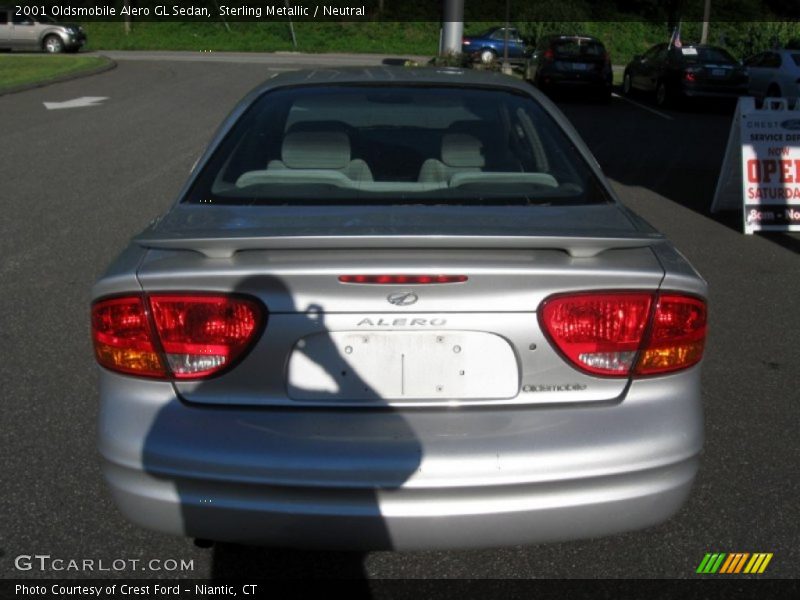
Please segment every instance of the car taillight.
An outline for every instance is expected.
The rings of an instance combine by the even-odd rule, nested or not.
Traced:
[[[154,347],[152,331],[142,298],[138,296],[108,299],[93,304],[91,318],[93,339],[96,359],[100,365],[120,372],[152,377],[166,377],[166,371],[160,356]]]
[[[467,281],[468,277],[464,275],[391,275],[387,274],[373,275],[355,274],[357,275],[342,275],[338,278],[341,283],[369,284],[399,285],[416,284],[432,284],[455,283],[462,283]]]
[[[684,71],[684,80],[688,82],[692,82],[696,81],[697,75],[697,69],[688,69]]]
[[[97,360],[103,366],[119,372],[150,377],[184,379],[200,379],[216,374],[234,364],[252,344],[261,328],[265,317],[264,311],[258,302],[237,296],[189,294],[155,294],[102,300],[92,306],[92,330]]]
[[[462,45],[466,46],[471,44],[471,42],[469,39],[465,38],[463,38],[462,41]]]
[[[635,373],[645,375],[664,373],[692,366],[701,360],[705,344],[707,321],[706,303],[698,298],[675,294],[660,294],[658,298],[651,329],[647,342],[638,360]]]
[[[625,377],[632,374],[641,375],[663,374],[693,366],[702,358],[706,332],[706,303],[695,297],[679,294],[657,294],[646,292],[604,292],[600,293],[584,293],[556,296],[545,300],[539,311],[540,323],[544,332],[568,361],[583,371],[596,375]]]
[[[553,61],[555,56],[554,51],[550,48],[549,48],[543,53],[544,60],[548,62]]]

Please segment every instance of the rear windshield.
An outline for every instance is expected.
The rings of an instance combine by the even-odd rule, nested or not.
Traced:
[[[572,39],[558,40],[552,43],[553,52],[561,57],[579,57],[602,58],[605,54],[605,49],[603,45],[596,41],[577,38]]]
[[[479,204],[584,204],[610,201],[571,141],[536,101],[523,93],[493,89],[443,86],[373,85],[283,87],[263,94],[240,118],[199,175],[184,201],[199,204]]]
[[[709,47],[684,47],[679,50],[684,62],[694,64],[737,64],[736,59],[725,50],[721,48]]]

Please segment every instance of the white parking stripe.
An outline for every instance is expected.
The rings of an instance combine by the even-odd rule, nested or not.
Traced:
[[[658,116],[668,120],[675,120],[672,116],[668,115],[657,110],[642,104],[624,96],[622,96],[616,93],[612,93],[612,96],[618,98],[636,106],[642,109],[650,112]]]

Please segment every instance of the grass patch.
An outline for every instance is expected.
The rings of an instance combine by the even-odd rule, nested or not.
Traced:
[[[64,75],[97,68],[109,62],[106,57],[97,57],[61,55],[38,55],[34,56],[26,55],[22,56],[11,54],[7,55],[0,55],[0,91],[10,88],[33,83],[42,83]]]
[[[309,53],[344,52],[434,56],[439,49],[439,23],[426,21],[294,22],[297,47],[293,45],[289,23],[280,21],[238,22],[170,22],[134,22],[131,34],[125,35],[122,22],[84,22],[90,47],[96,50],[161,50],[269,52],[294,50]],[[636,54],[641,54],[654,44],[669,41],[671,31],[665,22],[621,21],[535,21],[536,15],[530,7],[516,16],[518,26],[524,37],[537,39],[544,35],[562,33],[571,34],[580,33],[596,36],[604,42],[614,64],[624,65]],[[800,22],[712,22],[708,42],[725,46],[738,58],[743,58],[755,52],[771,47],[774,40],[784,43],[800,37]],[[682,35],[684,42],[696,41],[700,34],[700,22],[683,22]],[[465,22],[465,34],[475,34],[498,22]]]
[[[438,49],[439,27],[438,23],[418,22],[377,23],[373,22],[304,22],[293,23],[298,47],[294,47],[288,23],[278,22],[229,22],[227,28],[223,22],[204,23],[184,22],[146,22],[134,23],[131,33],[126,36],[121,23],[92,22],[84,24],[91,50],[159,50],[264,52],[293,51],[313,53],[340,52],[435,55]]]

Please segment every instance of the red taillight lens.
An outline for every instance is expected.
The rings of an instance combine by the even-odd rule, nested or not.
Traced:
[[[126,373],[154,377],[172,376],[177,379],[197,379],[216,374],[233,364],[248,348],[261,328],[264,316],[262,306],[253,300],[234,296],[183,294],[157,294],[143,298],[137,297],[119,298],[100,301],[93,306],[93,334],[98,362],[105,367]]]
[[[260,307],[253,301],[237,297],[220,296],[152,295],[149,297],[154,323],[169,367],[174,377],[181,379],[207,376],[231,365],[247,347],[260,326]]]
[[[390,275],[386,274],[378,275],[367,275],[359,274],[357,275],[343,275],[338,278],[341,283],[371,284],[400,285],[405,284],[428,284],[459,283],[467,281],[469,277],[462,275]]]
[[[630,372],[645,330],[652,300],[652,293],[604,293],[600,294],[582,294],[556,297],[546,301],[540,311],[541,324],[559,350],[573,363],[588,372],[601,375],[626,375]]]
[[[555,55],[553,50],[552,49],[548,49],[544,52],[543,56],[546,62],[547,61],[551,61],[554,59]]]
[[[664,373],[692,366],[701,360],[704,348],[707,328],[707,314],[705,302],[696,298],[680,295],[670,295],[664,294],[659,297],[653,320],[653,324],[648,343],[639,359],[635,372],[644,375]]]
[[[633,372],[640,375],[661,374],[689,367],[697,363],[702,358],[706,329],[706,315],[705,302],[693,297],[676,294],[657,295],[645,292],[610,292],[577,294],[550,298],[544,302],[539,312],[542,329],[565,357],[580,369],[596,375],[626,377]]]
[[[697,77],[697,71],[695,70],[686,70],[684,73],[684,80],[688,82],[695,82]]]
[[[99,364],[115,371],[151,377],[165,377],[166,373],[163,363],[152,342],[152,334],[142,298],[137,296],[104,300],[92,305],[92,332],[96,358]]]

